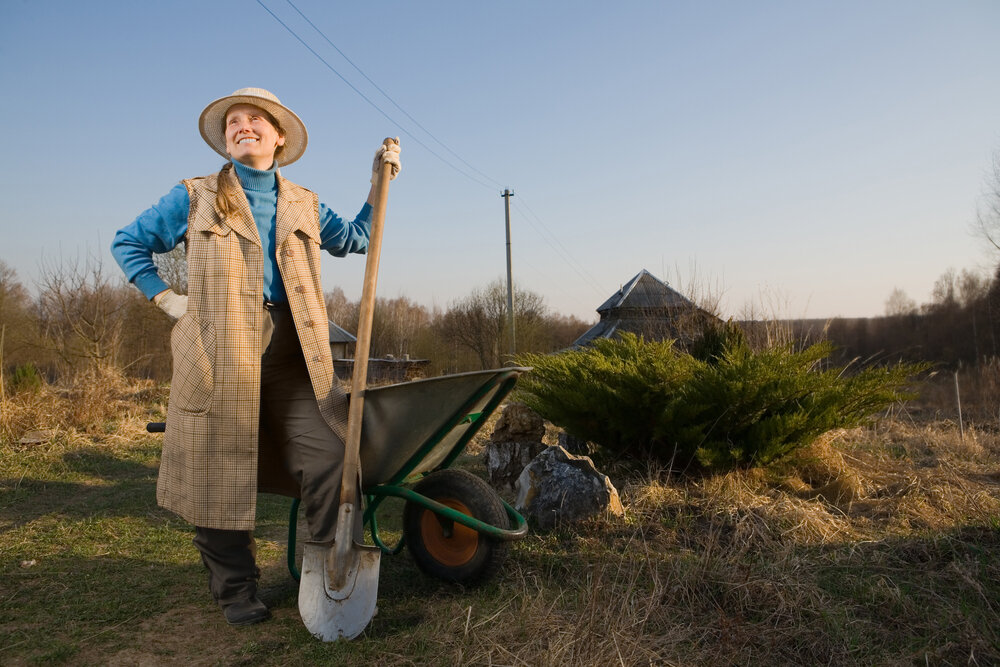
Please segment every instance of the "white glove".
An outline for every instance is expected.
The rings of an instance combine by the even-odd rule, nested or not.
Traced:
[[[397,136],[392,144],[387,147],[384,142],[376,152],[373,162],[372,169],[371,184],[376,184],[379,172],[383,163],[388,163],[392,165],[390,180],[393,180],[398,174],[401,168],[399,155],[400,151],[399,143],[399,139]]]
[[[154,304],[158,306],[173,321],[177,320],[187,312],[188,296],[178,294],[172,290],[168,289],[156,295],[153,299]]]

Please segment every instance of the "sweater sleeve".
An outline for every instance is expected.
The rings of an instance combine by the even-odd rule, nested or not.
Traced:
[[[345,221],[321,203],[319,207],[321,248],[333,255],[339,257],[344,257],[350,253],[365,253],[369,244],[371,209],[370,204],[365,203],[360,211],[353,221]]]
[[[181,183],[173,188],[152,207],[140,214],[133,222],[116,233],[111,246],[111,252],[130,282],[136,285],[149,300],[169,287],[159,276],[151,254],[168,252],[178,245],[187,231],[190,200],[186,187]]]

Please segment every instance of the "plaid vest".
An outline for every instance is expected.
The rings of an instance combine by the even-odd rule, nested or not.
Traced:
[[[189,310],[175,325],[171,337],[173,369],[165,437],[157,487],[157,503],[197,526],[235,530],[253,529],[258,490],[297,496],[299,490],[267,446],[259,447],[260,372],[263,311],[263,256],[258,231],[243,189],[236,188],[237,212],[223,221],[215,206],[218,174],[184,181],[190,197],[187,238]],[[320,277],[320,237],[317,195],[278,176],[276,251],[278,265],[321,414],[342,440],[346,440],[347,400],[333,371],[326,310]]]

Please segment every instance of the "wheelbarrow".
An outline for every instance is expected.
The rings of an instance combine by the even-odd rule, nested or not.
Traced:
[[[511,367],[500,369],[462,373],[366,389],[360,450],[365,508],[362,520],[368,525],[373,543],[386,555],[396,555],[406,546],[421,571],[443,580],[470,585],[486,580],[498,570],[506,555],[506,543],[526,536],[528,529],[525,519],[481,478],[450,466],[516,384],[517,377],[529,368]],[[393,496],[404,500],[402,537],[392,546],[385,544],[379,532],[377,512],[382,503]],[[300,573],[296,563],[297,521],[300,499],[293,499],[289,515],[287,565],[292,577],[299,581]],[[154,423],[147,426],[151,432],[163,431],[164,423]]]
[[[524,537],[528,530],[525,519],[482,479],[463,470],[449,467],[513,388],[519,375],[529,368],[508,368],[455,374],[366,389],[360,450],[365,508],[362,520],[368,525],[373,543],[386,555],[396,555],[406,546],[420,570],[443,580],[469,585],[485,580],[498,570],[506,554],[506,542]],[[404,499],[402,538],[389,547],[380,536],[377,513],[382,502],[391,497]],[[290,511],[288,541],[288,570],[298,580],[295,548],[299,499],[294,500]]]

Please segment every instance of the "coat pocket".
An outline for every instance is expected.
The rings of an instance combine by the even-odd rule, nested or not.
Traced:
[[[201,320],[193,314],[187,313],[175,325],[171,334],[171,343],[173,362],[173,374],[170,393],[170,400],[176,408],[189,413],[206,413],[211,405],[215,387],[216,335],[214,324],[210,321]]]

